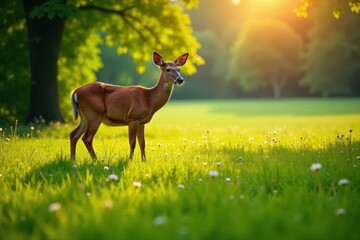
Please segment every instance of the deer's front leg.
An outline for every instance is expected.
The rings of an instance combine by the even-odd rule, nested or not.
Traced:
[[[138,132],[139,126],[139,121],[135,120],[134,121],[130,121],[128,125],[129,144],[130,146],[130,154],[129,158],[132,159],[133,157],[134,150],[136,145],[136,136]]]
[[[141,153],[141,155],[142,161],[146,161],[145,146],[145,138],[144,131],[145,125],[143,124],[139,126],[137,134],[138,142],[140,147]]]

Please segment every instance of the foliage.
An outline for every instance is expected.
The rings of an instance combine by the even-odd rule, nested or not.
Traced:
[[[229,98],[234,97],[231,91],[232,90],[229,85],[224,80],[228,67],[228,46],[223,38],[216,34],[214,30],[196,31],[194,34],[203,47],[199,51],[199,53],[206,61],[206,66],[200,66],[196,75],[192,76],[187,76],[185,80],[188,84],[181,88],[176,89],[173,98],[191,98],[195,99],[202,98]]]
[[[150,1],[146,0],[116,1],[81,1],[71,0],[65,5],[60,0],[50,0],[34,9],[31,13],[33,18],[46,17],[50,19],[56,17],[67,17],[66,26],[62,41],[62,45],[58,65],[58,79],[60,87],[59,96],[62,110],[66,118],[70,120],[70,102],[68,98],[70,91],[81,84],[87,83],[96,80],[96,73],[103,65],[99,56],[100,52],[99,44],[103,42],[100,36],[106,34],[105,44],[109,46],[117,46],[118,54],[128,53],[135,62],[137,71],[144,72],[154,50],[161,52],[166,59],[174,59],[184,52],[190,52],[190,62],[182,69],[186,74],[195,74],[197,65],[201,65],[205,62],[196,52],[201,46],[192,35],[192,31],[190,18],[184,11],[184,7],[189,9],[197,6],[198,0],[171,1],[165,0]],[[0,114],[9,114],[9,120],[16,118],[22,120],[26,114],[29,96],[29,89],[30,85],[29,76],[28,54],[25,30],[25,21],[21,1],[4,1],[0,4],[1,12],[5,13],[1,27],[1,50],[0,76],[5,80],[0,83],[0,100]],[[21,95],[13,94],[19,90],[24,91]]]
[[[328,11],[332,6],[327,3],[323,3],[313,10],[314,11],[310,18],[313,22],[313,26],[309,34],[310,40],[307,55],[306,75],[302,81],[303,84],[309,86],[312,92],[319,92],[325,96],[334,95],[346,95],[355,94],[359,86],[360,66],[360,49],[359,45],[360,39],[360,32],[351,30],[357,28],[360,23],[360,16],[350,14],[342,16],[340,20],[332,19],[328,16]]]
[[[74,16],[73,15],[78,12],[78,10],[74,4],[62,4],[64,3],[59,1],[61,0],[48,0],[43,4],[39,6],[34,8],[30,13],[30,18],[37,18],[39,19],[45,17],[51,20],[56,16],[61,18]]]
[[[65,115],[67,121],[73,118],[69,116],[69,109],[71,109],[71,102],[69,101],[70,91],[83,84],[96,81],[96,77],[95,72],[99,70],[103,65],[99,55],[100,53],[98,46],[102,41],[96,30],[75,30],[80,28],[81,21],[76,21],[72,24],[72,19],[68,20],[70,27],[67,28],[63,39],[63,45],[60,57],[58,62],[59,70],[58,78],[59,86],[59,97],[61,100],[61,108]],[[82,41],[76,39],[80,37]]]
[[[105,43],[110,46],[118,45],[118,54],[129,53],[136,63],[138,72],[144,72],[146,64],[151,57],[154,49],[171,59],[176,57],[184,52],[189,52],[192,57],[189,65],[184,67],[184,71],[189,74],[194,74],[196,70],[195,65],[204,63],[202,58],[195,53],[200,46],[196,39],[192,36],[191,21],[188,15],[183,12],[183,8],[177,4],[164,0],[150,1],[134,1],[136,0],[120,4],[116,1],[112,3],[104,2],[105,9],[127,10],[119,13],[109,13],[108,19],[103,17],[107,10],[94,11],[97,9],[87,8],[83,1],[77,3],[77,6],[82,10],[82,14],[88,19],[91,16],[92,21],[90,26],[108,34],[106,38]],[[194,0],[185,2],[185,6],[193,6],[197,1]],[[87,4],[92,6],[92,1]]]
[[[280,93],[286,82],[300,74],[302,69],[302,62],[303,46],[302,41],[296,32],[295,32],[283,22],[272,20],[254,20],[249,22],[237,40],[233,45],[229,73],[229,78],[236,81],[247,91],[251,91],[263,86],[272,85],[275,97],[280,97]]]
[[[28,62],[27,45],[25,41],[26,36],[25,29],[25,21],[22,17],[23,10],[20,1],[1,1],[0,6],[0,12],[4,13],[0,22],[0,105],[0,123],[9,122],[13,122],[16,118],[13,116],[26,115],[27,103],[29,95],[29,74],[28,70],[29,66]]]
[[[327,12],[332,12],[333,16],[337,19],[339,19],[341,15],[342,15],[348,11],[346,10],[350,10],[351,12],[358,13],[360,12],[360,0],[341,0],[337,1],[328,2],[330,3],[330,7]],[[316,7],[317,3],[321,5],[324,1],[314,0],[298,0],[299,4],[294,10],[297,16],[306,18],[308,15],[309,9],[313,7]]]
[[[359,194],[360,177],[358,170],[360,151],[360,126],[359,99],[326,100],[313,99],[307,100],[273,101],[238,101],[216,102],[178,102],[167,105],[147,127],[148,151],[148,161],[142,164],[138,151],[133,161],[127,161],[127,128],[101,128],[94,143],[102,158],[99,162],[92,162],[83,146],[79,147],[79,161],[71,162],[68,156],[68,131],[75,126],[55,125],[49,129],[43,129],[26,127],[25,132],[10,135],[8,130],[3,128],[0,135],[0,239],[114,239],[120,237],[126,239],[198,239],[357,239],[359,235],[358,220],[360,215]],[[322,168],[316,172],[310,170],[313,163],[321,163]],[[211,170],[218,170],[218,177],[208,176]],[[108,177],[115,173],[120,179],[114,182]],[[338,185],[343,178],[349,181],[346,185]]]
[[[103,63],[104,67],[99,70],[96,75],[99,81],[113,84],[129,86],[127,85],[141,85],[149,87],[154,86],[159,75],[159,69],[154,63],[152,59],[147,62],[145,72],[140,73],[136,71],[136,65],[133,60],[129,54],[123,54],[120,58],[116,51],[117,46],[110,47],[102,43],[99,47],[100,47],[101,52],[100,56]],[[175,60],[173,59],[167,59],[170,60]]]

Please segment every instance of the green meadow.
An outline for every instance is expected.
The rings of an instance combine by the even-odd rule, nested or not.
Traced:
[[[171,101],[160,110],[146,127],[146,142],[147,162],[141,162],[139,147],[135,149],[134,160],[128,161],[129,150],[126,127],[114,128],[101,126],[94,140],[94,147],[100,160],[93,162],[80,139],[78,145],[76,162],[71,161],[69,155],[69,133],[78,123],[25,126],[0,126],[0,239],[8,240],[17,239],[360,239],[360,199],[360,99],[285,99],[281,100]]]

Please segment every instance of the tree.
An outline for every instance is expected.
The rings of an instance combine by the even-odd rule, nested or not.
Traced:
[[[24,103],[29,96],[29,87],[30,83],[28,67],[28,57],[25,39],[26,39],[25,24],[23,17],[21,2],[17,1],[0,1],[0,11],[2,16],[0,22],[0,102],[0,124],[7,122],[11,122],[15,121],[15,116],[26,113],[27,107]],[[19,40],[23,38],[23,42]]]
[[[298,34],[291,29],[286,23],[269,19],[267,20],[255,20],[249,22],[235,43],[232,49],[229,73],[229,78],[238,82],[239,85],[243,87],[245,91],[250,91],[268,85],[272,87],[273,93],[275,98],[280,98],[285,84],[292,79],[296,79],[302,70],[302,62],[303,46],[302,41]]]
[[[301,83],[310,87],[310,91],[316,93],[320,93],[325,96],[334,95],[345,95],[358,94],[360,70],[360,50],[359,46],[360,38],[360,32],[355,30],[360,24],[360,15],[348,14],[344,15],[338,20],[331,17],[329,13],[331,5],[325,2],[315,7],[309,18],[313,21],[313,26],[309,34],[310,41],[307,54],[306,74]]]
[[[190,74],[196,72],[195,65],[202,64],[203,60],[196,53],[200,46],[191,34],[191,22],[189,16],[183,12],[184,7],[189,8],[196,6],[197,0],[170,1],[162,0],[147,1],[143,0],[115,1],[45,0],[23,0],[23,6],[16,3],[11,4],[5,3],[1,4],[6,14],[17,12],[23,7],[24,14],[17,14],[16,24],[26,24],[31,85],[30,102],[27,121],[31,121],[41,115],[47,121],[63,121],[59,105],[58,95],[60,86],[60,99],[62,99],[62,89],[71,87],[80,83],[87,82],[95,79],[94,71],[99,69],[102,65],[98,58],[99,53],[98,44],[102,41],[99,35],[102,31],[107,34],[105,43],[111,46],[118,45],[118,54],[129,53],[137,64],[137,69],[140,73],[145,70],[145,65],[154,50],[160,51],[166,56],[175,57],[185,51],[190,52],[191,56],[190,64],[183,70]],[[8,21],[4,24],[6,29],[14,28],[14,23]],[[17,67],[24,70],[24,65]],[[18,42],[22,40],[11,38]],[[11,59],[2,59],[7,62]]]
[[[333,16],[337,19],[339,19],[341,15],[349,11],[350,9],[350,12],[360,13],[360,0],[340,0],[336,1],[332,1],[328,3],[330,8],[328,8],[328,12],[332,12]],[[315,7],[319,4],[321,5],[324,1],[314,0],[298,0],[299,4],[294,10],[297,15],[297,16],[307,18],[308,14],[310,8]]]
[[[65,16],[61,17],[56,11],[53,12],[47,11],[48,17],[42,16],[38,18],[31,17],[31,12],[35,7],[44,6],[48,3],[51,3],[43,0],[23,0],[25,14],[27,33],[29,57],[31,81],[32,81],[31,87],[29,113],[27,121],[31,121],[41,116],[47,120],[53,121],[54,120],[63,122],[63,118],[61,114],[58,99],[58,88],[57,77],[58,71],[57,62],[59,55],[62,37],[65,25]],[[65,1],[60,2],[52,1],[52,3],[61,5],[65,3]]]
[[[203,98],[221,98],[230,97],[229,87],[224,80],[224,76],[226,75],[228,63],[226,56],[228,56],[228,51],[229,45],[225,44],[223,39],[212,30],[209,29],[204,31],[198,31],[194,33],[196,37],[202,45],[202,47],[199,52],[206,60],[206,65],[198,68],[197,74],[186,79],[186,81],[191,82],[191,88],[181,88],[173,94],[173,98],[188,98],[189,96],[196,99]]]

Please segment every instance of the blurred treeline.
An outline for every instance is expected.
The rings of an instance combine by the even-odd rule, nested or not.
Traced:
[[[357,28],[360,24],[360,15],[351,13],[342,14],[339,20],[333,17],[332,7],[325,2],[310,10],[308,18],[299,18],[294,14],[295,3],[291,1],[257,1],[243,1],[235,5],[231,0],[223,1],[219,5],[218,0],[200,1],[199,8],[189,11],[195,35],[202,46],[199,53],[206,61],[205,65],[198,67],[198,72],[191,76],[185,76],[187,84],[175,90],[173,98],[185,99],[268,97],[341,96],[360,96],[360,32]],[[149,62],[147,69],[142,76],[137,73],[130,57],[125,55],[120,57],[116,54],[116,49],[103,46],[101,56],[104,66],[97,74],[99,80],[119,84],[143,84],[149,86],[153,85],[159,71]]]

